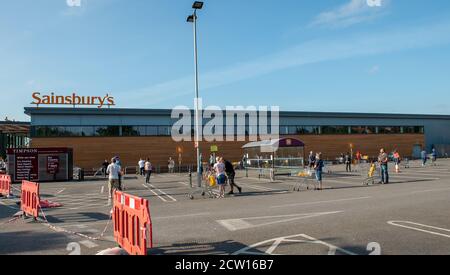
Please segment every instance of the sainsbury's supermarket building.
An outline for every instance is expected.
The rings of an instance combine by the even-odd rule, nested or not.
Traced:
[[[150,158],[154,165],[166,166],[169,156],[178,161],[180,152],[183,165],[196,164],[194,142],[174,142],[171,136],[171,129],[176,120],[171,118],[172,110],[138,109],[61,108],[25,108],[25,113],[31,117],[30,135],[31,139],[31,147],[37,148],[58,147],[68,147],[73,149],[75,165],[87,169],[99,167],[102,161],[118,154],[126,166],[135,166],[139,158]],[[382,147],[389,151],[397,149],[404,156],[417,156],[423,147],[430,151],[433,146],[442,154],[448,153],[450,142],[450,116],[427,115],[386,114],[337,113],[280,112],[280,136],[299,139],[305,143],[305,151],[322,152],[327,159],[334,159],[342,153],[349,152],[351,147],[354,152],[359,151],[374,158]],[[232,142],[202,142],[200,145],[204,161],[209,158],[211,145],[216,145],[219,150],[218,154],[233,161],[239,161],[243,154],[242,146],[249,141],[236,141]],[[246,127],[246,133],[253,130],[251,125]]]

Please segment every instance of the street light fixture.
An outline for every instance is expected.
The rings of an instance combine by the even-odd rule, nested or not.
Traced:
[[[199,1],[195,1],[192,7],[194,11],[192,15],[188,16],[187,22],[193,23],[194,41],[194,50],[195,72],[195,118],[196,132],[195,145],[197,152],[197,183],[199,188],[203,187],[202,186],[201,182],[202,180],[201,167],[200,144],[201,139],[200,138],[200,124],[202,121],[200,117],[199,104],[199,88],[198,65],[198,58],[197,35],[197,11],[203,8],[204,3]]]
[[[204,4],[204,2],[199,1],[195,1],[192,7],[192,8],[197,10],[198,9],[202,9]]]

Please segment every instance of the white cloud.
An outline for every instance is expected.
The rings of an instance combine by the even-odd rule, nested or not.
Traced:
[[[450,36],[445,34],[450,33],[450,21],[424,26],[414,26],[404,29],[392,29],[387,31],[368,33],[357,36],[342,37],[336,40],[313,40],[261,58],[208,72],[200,73],[200,88],[202,93],[209,89],[219,87],[286,69],[317,63],[352,58],[389,53],[411,49],[423,48],[438,45],[450,44]],[[153,105],[181,96],[193,93],[194,79],[193,75],[180,78],[161,83],[137,90],[131,91],[124,91],[124,101],[138,102],[151,96]],[[373,71],[380,70],[374,67]]]
[[[389,4],[388,0],[380,0],[381,6],[370,6],[368,0],[349,0],[351,1],[332,10],[321,13],[311,22],[310,26],[323,26],[335,28],[340,27],[347,27],[356,24],[373,20],[374,19],[381,15],[388,5]]]
[[[378,73],[380,69],[379,65],[375,65],[369,69],[369,74],[373,74],[371,75]]]

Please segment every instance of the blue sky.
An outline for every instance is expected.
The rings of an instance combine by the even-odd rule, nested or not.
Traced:
[[[381,0],[381,7],[370,7],[366,0],[206,0],[204,9],[199,14],[200,93],[205,105],[231,106],[242,105],[275,105],[286,111],[388,112],[393,113],[425,113],[450,114],[450,0]],[[172,108],[179,105],[193,106],[193,49],[192,26],[184,21],[191,10],[192,0],[81,0],[81,7],[69,7],[65,0],[1,0],[0,19],[0,86],[1,100],[0,117],[29,120],[22,108],[30,105],[32,92],[70,94],[74,91],[81,95],[103,95],[110,91],[120,108]]]

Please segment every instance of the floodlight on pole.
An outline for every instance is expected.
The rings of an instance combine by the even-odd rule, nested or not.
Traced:
[[[194,13],[187,18],[187,22],[193,23],[194,41],[194,50],[195,72],[195,130],[196,134],[195,141],[195,145],[197,153],[197,181],[198,187],[202,188],[202,164],[200,152],[200,142],[201,140],[200,135],[201,131],[200,129],[202,122],[200,115],[199,104],[199,89],[198,58],[197,35],[197,11],[203,8],[204,3],[199,1],[195,1],[192,7],[194,9]]]
[[[204,2],[199,1],[195,1],[193,4],[192,8],[196,10],[199,10],[203,8]]]

